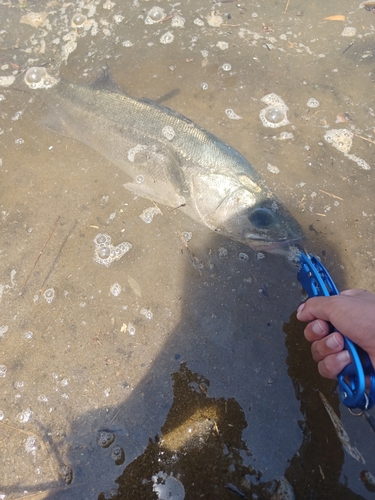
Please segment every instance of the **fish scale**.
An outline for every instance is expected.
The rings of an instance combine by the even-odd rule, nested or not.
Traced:
[[[156,103],[150,100],[135,99],[119,93],[104,89],[100,91],[92,90],[90,86],[78,85],[61,80],[59,90],[59,96],[64,97],[74,102],[79,102],[82,108],[86,108],[95,116],[101,115],[104,110],[110,121],[126,129],[128,134],[137,135],[141,138],[148,137],[151,142],[160,141],[168,145],[168,140],[161,135],[162,127],[168,125],[176,131],[176,138],[173,142],[173,148],[179,155],[187,161],[197,161],[200,167],[210,169],[213,157],[224,169],[228,164],[226,154],[221,149],[228,149],[229,154],[237,154],[238,168],[242,159],[248,165],[247,161],[236,152],[223,143],[209,133],[201,129],[188,119],[168,108],[160,106]],[[252,174],[260,178],[254,169]],[[183,139],[188,135],[189,142]],[[123,113],[126,108],[126,117]],[[87,144],[92,148],[92,144]]]

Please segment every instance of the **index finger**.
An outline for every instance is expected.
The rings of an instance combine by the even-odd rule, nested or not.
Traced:
[[[316,297],[310,298],[298,308],[297,317],[300,321],[309,322],[313,320],[318,318],[326,321],[330,321],[330,312],[332,308],[332,301],[336,299],[339,296],[335,296],[331,297]]]

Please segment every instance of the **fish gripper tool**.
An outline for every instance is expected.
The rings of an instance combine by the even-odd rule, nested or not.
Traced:
[[[341,402],[351,410],[358,409],[365,411],[371,408],[375,403],[375,370],[366,351],[343,335],[344,341],[344,349],[348,350],[352,361],[342,370],[338,376],[338,380],[339,394]],[[339,291],[329,273],[322,263],[315,255],[302,251],[300,257],[298,275],[298,279],[309,298],[319,296],[329,296],[338,295]],[[337,331],[332,324],[333,331]],[[366,376],[367,378],[367,389],[366,386]]]

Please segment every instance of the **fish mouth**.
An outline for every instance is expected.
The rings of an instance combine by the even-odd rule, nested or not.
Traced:
[[[275,240],[275,238],[270,238],[266,237],[256,234],[248,234],[246,237],[247,239],[252,240],[256,240],[268,242],[282,242],[287,240],[289,238],[285,237],[279,238]]]
[[[304,235],[298,236],[293,236],[289,237],[287,236],[279,238],[269,238],[255,234],[251,234],[246,238],[250,247],[254,246],[256,250],[263,250],[269,252],[280,252],[287,251],[290,246],[298,244],[306,237]]]

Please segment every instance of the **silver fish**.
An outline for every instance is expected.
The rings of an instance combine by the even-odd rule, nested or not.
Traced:
[[[119,167],[133,180],[124,186],[140,196],[149,198],[157,203],[184,210],[191,218],[232,239],[244,243],[253,249],[276,252],[302,238],[302,232],[297,222],[282,206],[265,185],[261,177],[241,154],[185,117],[150,100],[133,98],[125,94],[113,81],[107,69],[92,85],[74,84],[62,79],[52,88],[43,92],[43,97],[52,111],[46,125],[55,131],[78,140],[95,150]]]

